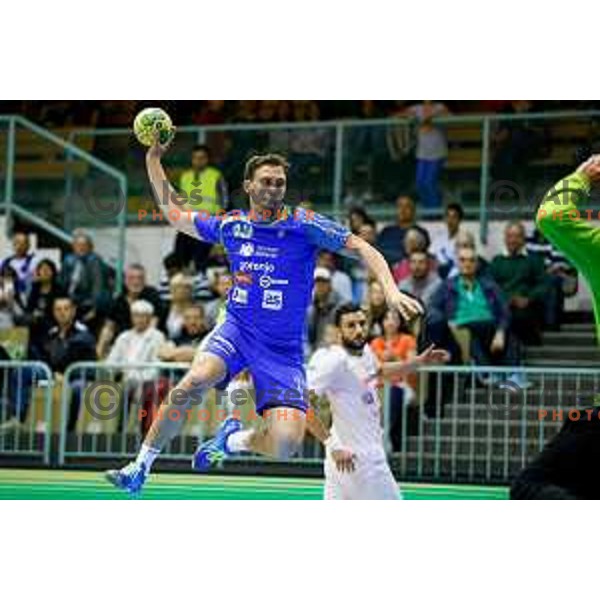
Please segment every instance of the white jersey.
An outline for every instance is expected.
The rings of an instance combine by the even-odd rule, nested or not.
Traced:
[[[339,345],[321,349],[312,356],[307,369],[307,386],[319,395],[326,394],[331,406],[332,418],[332,436],[343,446],[352,450],[357,457],[374,458],[385,457],[379,396],[377,389],[378,362],[373,352],[367,344],[360,355],[352,355]]]

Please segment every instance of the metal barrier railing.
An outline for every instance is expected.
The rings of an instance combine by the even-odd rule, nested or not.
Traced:
[[[51,371],[45,363],[33,361],[1,361],[0,366],[0,455],[11,457],[25,457],[40,458],[44,464],[50,465],[51,436],[57,425],[53,418],[53,395],[54,379]]]
[[[0,179],[4,184],[0,189],[0,207],[5,211],[7,227],[11,227],[14,216],[37,227],[62,241],[70,241],[73,229],[83,227],[95,233],[96,250],[116,272],[116,287],[120,292],[126,251],[126,239],[128,184],[125,174],[89,152],[19,115],[0,115]]]
[[[565,419],[585,418],[600,390],[600,369],[445,366],[419,369],[417,388],[409,393],[403,383],[385,386],[382,390],[384,441],[391,465],[399,480],[447,481],[469,483],[507,483],[558,431]],[[117,458],[125,460],[135,454],[160,405],[188,367],[184,364],[146,363],[123,365],[91,362],[72,364],[56,382],[46,364],[35,362],[0,362],[0,453],[9,456],[39,456],[46,465],[50,463],[50,435],[55,432],[59,437],[57,464],[64,465],[69,459],[94,458]],[[162,455],[168,459],[188,462],[197,444],[212,434],[224,417],[236,409],[247,425],[258,422],[252,402],[233,405],[210,389],[195,401],[186,417],[181,434],[172,441]],[[307,434],[302,453],[292,462],[297,466],[319,464],[323,458],[322,447]],[[270,463],[262,457],[248,456],[234,460],[239,463]]]
[[[600,370],[592,369],[445,366],[420,369],[417,390],[413,401],[403,401],[408,396],[402,386],[386,386],[384,403],[384,424],[386,444],[394,471],[401,480],[409,479],[478,483],[506,483],[557,433],[565,419],[585,418],[600,390]]]
[[[93,457],[131,457],[137,452],[153,418],[169,418],[158,409],[190,366],[185,364],[163,363],[139,363],[126,365],[110,363],[80,362],[71,365],[65,372],[61,393],[61,424],[58,463],[62,465],[70,458]],[[165,449],[161,455],[165,459],[189,460],[196,446],[215,431],[224,418],[235,411],[246,425],[256,424],[258,420],[250,393],[245,401],[235,401],[213,389],[197,395],[185,415],[181,432]],[[293,462],[304,463],[322,460],[322,452],[316,440],[307,439],[302,452]],[[236,459],[240,462],[268,462],[266,458],[249,456]]]

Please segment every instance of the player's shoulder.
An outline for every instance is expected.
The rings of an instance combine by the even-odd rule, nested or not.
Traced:
[[[331,345],[331,346],[320,348],[313,354],[310,360],[311,367],[321,370],[329,371],[337,368],[345,362],[347,354],[341,346],[337,345]]]

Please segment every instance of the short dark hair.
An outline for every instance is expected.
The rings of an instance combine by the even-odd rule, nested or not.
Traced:
[[[55,297],[53,302],[53,306],[59,301],[69,301],[70,303],[73,307],[77,307],[77,304],[75,300],[71,297],[65,294],[60,294]]]
[[[246,162],[244,170],[244,180],[252,180],[256,170],[265,165],[271,166],[282,167],[287,175],[290,166],[287,160],[283,155],[275,153],[268,153],[264,154],[258,154],[251,157]]]
[[[461,204],[460,204],[456,202],[450,202],[446,207],[446,213],[447,213],[452,210],[453,211],[457,212],[458,216],[461,221],[464,217],[464,210]]]
[[[211,155],[211,151],[209,147],[207,145],[203,144],[198,144],[193,147],[192,153],[198,152],[202,152],[206,153],[209,158]]]
[[[355,303],[345,303],[336,309],[334,317],[334,323],[338,328],[344,315],[353,313],[361,311],[365,312],[363,308],[359,305]]]
[[[53,276],[53,278],[57,276],[58,272],[58,269],[56,265],[52,260],[46,258],[39,261],[36,266],[36,272],[39,272],[39,270],[42,266],[46,265],[47,266],[51,269]]]

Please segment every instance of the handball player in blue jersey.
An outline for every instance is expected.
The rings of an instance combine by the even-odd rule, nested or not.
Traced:
[[[307,308],[312,298],[314,269],[318,252],[322,249],[338,252],[345,249],[356,253],[374,274],[383,287],[388,305],[396,308],[408,322],[422,313],[421,304],[398,290],[384,258],[376,249],[336,222],[303,208],[291,208],[285,204],[288,164],[282,156],[275,154],[258,155],[250,159],[245,166],[244,189],[249,198],[249,210],[213,216],[202,213],[181,212],[181,201],[167,181],[161,162],[166,147],[156,143],[148,151],[146,158],[147,170],[154,194],[166,216],[177,230],[206,242],[222,244],[226,249],[233,277],[233,285],[229,293],[225,320],[214,329],[190,370],[171,393],[160,418],[155,420],[143,443],[137,458],[122,469],[107,472],[107,477],[115,486],[133,493],[141,490],[153,462],[165,445],[179,433],[189,407],[202,391],[215,387],[224,389],[230,380],[246,368],[252,375],[256,392],[256,411],[262,418],[262,427],[244,430],[240,421],[233,418],[225,420],[214,438],[202,444],[194,456],[193,465],[196,470],[205,471],[228,455],[240,452],[251,452],[286,460],[300,449],[304,437],[308,395],[303,358],[303,341]]]

